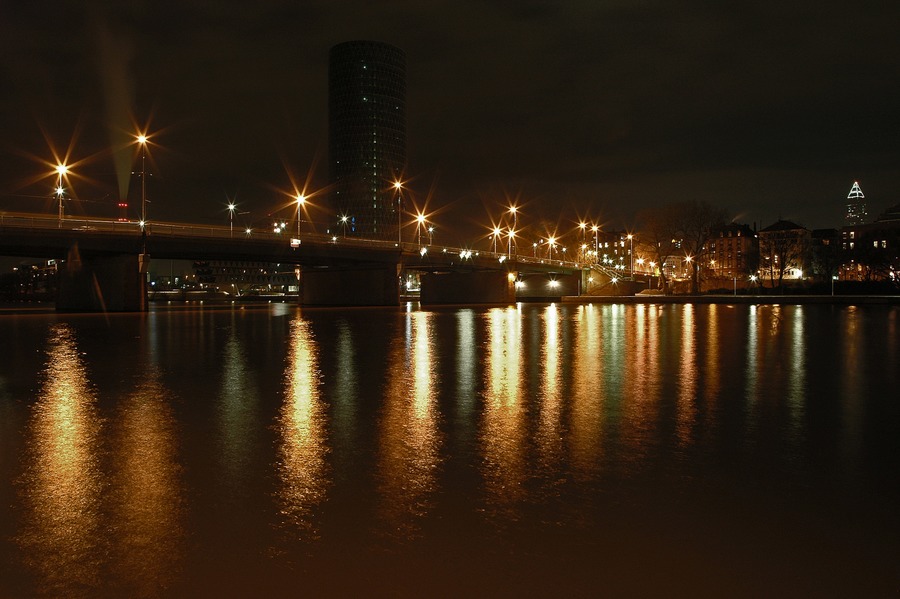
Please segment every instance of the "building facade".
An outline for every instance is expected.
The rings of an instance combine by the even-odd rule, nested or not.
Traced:
[[[406,57],[402,50],[381,42],[367,41],[350,41],[331,47],[329,61],[329,178],[332,206],[337,210],[336,223],[340,223],[347,235],[381,239],[395,239],[400,223],[402,191],[395,188],[394,183],[402,180],[406,167]]]
[[[738,277],[745,278],[756,270],[757,266],[755,258],[759,254],[756,250],[756,234],[747,224],[738,224],[732,222],[713,233],[707,243],[709,263],[708,267],[712,272],[712,276],[716,278],[731,278]]]

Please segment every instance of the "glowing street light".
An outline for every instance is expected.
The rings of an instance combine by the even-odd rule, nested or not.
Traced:
[[[599,253],[599,225],[592,225],[591,230],[594,235],[595,246],[594,250],[595,256],[595,261]]]
[[[432,225],[433,226],[429,226],[427,230],[429,235],[429,245],[433,245],[433,240],[434,226]]]
[[[135,138],[141,149],[141,222],[146,224],[146,173],[145,169],[146,153],[146,146],[149,138],[144,134],[138,134]]]
[[[64,206],[63,202],[64,198],[63,177],[68,174],[68,167],[64,164],[57,164],[56,169],[58,176],[58,182],[56,190],[56,194],[58,198],[59,206],[59,220],[60,226],[64,216]]]
[[[418,213],[416,218],[417,222],[417,242],[420,248],[421,246],[421,233],[422,229],[425,225],[426,221],[425,215],[421,213]]]
[[[514,229],[508,229],[508,252],[507,257],[510,258],[512,254],[513,243],[513,239],[515,238],[516,233]]]
[[[393,185],[396,191],[397,195],[398,236],[398,248],[401,248],[402,240],[401,234],[402,226],[401,220],[402,208],[402,183],[399,181],[395,181]]]
[[[297,205],[297,238],[300,239],[301,229],[301,207],[305,206],[306,199],[304,195],[298,193],[296,197]]]
[[[628,233],[627,238],[629,240],[630,246],[629,255],[630,253],[630,268],[632,277],[633,277],[634,269],[633,243],[633,235]]]
[[[237,206],[232,202],[230,202],[227,207],[230,214],[230,237],[233,237],[233,220],[234,212]]]
[[[508,211],[513,217],[513,231],[518,231],[517,220],[517,208],[515,205],[511,205]],[[517,246],[515,246],[516,252],[517,254]]]
[[[345,215],[344,215],[340,217],[340,222],[342,226],[343,230],[343,235],[346,239],[346,230],[349,218]]]
[[[499,227],[495,227],[492,232],[493,242],[493,252],[496,253],[497,251],[497,239],[502,235],[502,231]]]

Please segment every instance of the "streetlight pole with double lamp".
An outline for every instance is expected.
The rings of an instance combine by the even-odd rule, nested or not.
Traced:
[[[517,220],[517,206],[513,205],[509,207],[509,212],[513,217],[513,225],[512,232],[518,231]],[[515,247],[516,255],[517,253],[517,244]],[[512,245],[510,248],[510,253],[512,253]]]
[[[60,228],[64,215],[64,199],[63,176],[68,173],[68,167],[64,164],[58,164],[56,168],[58,178],[58,182],[56,190],[56,194],[58,199],[59,223]]]

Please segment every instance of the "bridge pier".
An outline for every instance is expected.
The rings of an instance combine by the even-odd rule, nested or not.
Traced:
[[[149,255],[145,254],[116,255],[112,256],[82,256],[76,246],[69,251],[67,259],[58,265],[58,290],[55,310],[65,312],[130,312],[147,311],[148,303],[146,275],[149,264]]]
[[[517,275],[515,272],[499,271],[471,271],[459,272],[421,273],[420,278],[421,291],[420,300],[423,305],[434,304],[514,304],[516,300],[515,295],[515,283]]]
[[[400,264],[381,264],[383,265],[339,268],[306,268],[301,271],[299,283],[300,287],[299,297],[301,305],[314,306],[397,306],[400,302]]]

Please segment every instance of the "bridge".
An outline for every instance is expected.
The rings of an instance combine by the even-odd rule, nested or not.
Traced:
[[[142,226],[139,222],[97,218],[60,217],[44,214],[0,213],[0,255],[56,259],[59,265],[59,292],[56,309],[70,311],[139,311],[147,308],[147,272],[150,258],[163,259],[270,262],[295,265],[301,290],[298,301],[304,305],[399,305],[401,272],[414,270],[420,273],[422,304],[509,303],[528,298],[548,299],[583,293],[591,276],[591,265],[578,262],[459,248],[303,232],[299,235],[268,230],[234,231],[230,227],[158,222]]]

